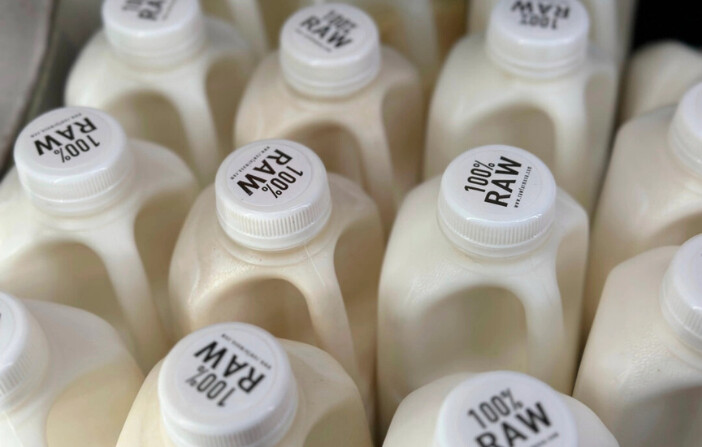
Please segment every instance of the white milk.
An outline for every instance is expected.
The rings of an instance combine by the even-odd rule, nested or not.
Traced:
[[[624,262],[612,271],[605,286],[600,307],[590,335],[578,375],[574,396],[595,411],[624,447],[698,447],[702,438],[702,324],[702,236],[697,236],[680,247],[666,247],[653,249]]]
[[[460,41],[453,49],[444,67],[436,88],[429,115],[424,173],[427,178],[441,173],[451,160],[467,148],[496,143],[521,147],[539,156],[550,168],[559,184],[589,211],[594,207],[607,157],[616,95],[616,70],[611,60],[587,43],[588,16],[581,4],[573,0],[543,0],[552,6],[548,13],[536,15],[539,25],[523,25],[520,10],[533,2],[529,0],[502,0],[495,9],[487,34],[471,35]]]
[[[105,0],[102,10],[104,29],[96,34],[82,51],[69,76],[65,93],[65,104],[94,107],[108,111],[123,125],[128,135],[156,142],[175,151],[195,172],[202,187],[212,182],[219,163],[232,149],[232,124],[239,99],[253,67],[253,57],[245,41],[225,22],[203,18],[197,0],[166,0],[155,2],[143,0]]]
[[[181,233],[174,252],[170,275],[170,291],[178,334],[182,335],[216,322],[242,321],[258,325],[279,337],[300,341],[320,347],[337,359],[358,385],[372,421],[375,361],[376,307],[377,288],[384,247],[381,223],[376,207],[357,185],[342,177],[330,173],[328,179],[321,160],[309,149],[297,143],[281,140],[264,140],[240,148],[226,159],[220,169],[214,186],[205,190],[195,203]]]
[[[638,0],[581,0],[591,19],[592,25],[590,31],[590,39],[600,48],[617,60],[620,65],[624,62],[629,50],[633,25],[634,14]],[[468,11],[468,29],[471,34],[481,33],[487,29],[491,12],[499,0],[470,0]],[[552,3],[535,0],[532,4],[533,10],[537,10],[543,3]]]
[[[341,2],[356,6],[367,12],[377,24],[382,42],[396,49],[411,61],[420,71],[426,90],[430,92],[443,60],[455,41],[465,34],[466,16],[466,0],[345,0]],[[202,0],[205,11],[235,24],[251,42],[255,42],[254,48],[277,45],[280,31],[286,19],[301,8],[315,4],[328,3],[324,0]]]
[[[568,396],[557,392],[544,383],[524,374],[505,371],[499,371],[474,375],[462,373],[439,379],[413,392],[403,400],[396,413],[383,446],[388,447],[491,447],[522,446],[566,447],[619,447],[617,441],[593,412],[580,402]]]
[[[368,447],[372,445],[361,399],[354,383],[344,370],[329,354],[306,344],[276,339],[261,328],[241,323],[223,323],[200,330],[181,340],[162,362],[148,376],[132,408],[117,445],[121,447],[306,447]]]
[[[581,301],[587,250],[588,226],[586,213],[571,197],[557,187],[548,169],[538,158],[523,150],[504,146],[486,146],[465,152],[451,163],[444,174],[421,185],[409,194],[398,215],[386,252],[380,283],[378,326],[378,380],[381,419],[385,430],[401,400],[412,391],[440,377],[459,372],[476,372],[503,369],[522,371],[541,379],[562,392],[569,392],[575,375],[581,310]]]
[[[264,59],[254,74],[242,99],[235,127],[236,146],[240,146],[263,138],[285,138],[300,142],[316,151],[329,171],[342,174],[360,184],[377,203],[388,231],[404,194],[417,182],[422,152],[424,126],[421,84],[415,69],[397,52],[379,45],[378,32],[371,18],[360,10],[347,5],[325,4],[301,10],[288,20],[281,34],[281,50]]]
[[[22,301],[0,292],[0,446],[5,447],[113,447],[143,380],[143,375],[114,330],[106,322],[87,312],[58,304],[30,300]]]
[[[186,165],[171,151],[147,142],[127,139],[118,123],[105,113],[89,108],[69,107],[47,112],[27,125],[17,139],[14,150],[15,168],[9,172],[0,186],[0,289],[27,298],[58,302],[85,309],[110,322],[121,334],[146,371],[167,352],[169,319],[167,295],[167,281],[170,258],[180,228],[197,193],[196,181]]]
[[[611,269],[626,259],[649,249],[666,245],[677,245],[702,232],[702,124],[702,83],[687,93],[675,111],[671,106],[637,118],[622,127],[617,136],[611,161],[593,225],[591,252],[585,296],[585,329],[589,328],[595,313],[605,280]]]
[[[647,46],[636,52],[630,60],[625,81],[622,102],[621,119],[626,120],[661,107],[676,104],[688,89],[702,80],[702,54],[699,50],[676,41],[667,41]]]

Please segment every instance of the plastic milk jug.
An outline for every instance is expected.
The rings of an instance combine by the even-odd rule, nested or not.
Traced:
[[[620,447],[616,440],[594,413],[581,403],[568,396],[557,392],[544,383],[524,374],[505,371],[497,371],[474,375],[462,373],[439,379],[413,392],[402,401],[396,413],[383,446],[388,447],[503,447],[514,446],[581,447]]]
[[[143,380],[143,375],[116,332],[103,320],[83,310],[53,303],[18,299],[0,292],[0,446],[5,447],[113,447]]]
[[[371,447],[372,443],[360,395],[354,383],[341,366],[328,354],[317,348],[301,343],[277,339],[258,327],[242,323],[221,323],[197,331],[184,338],[148,376],[131,410],[116,447],[327,447],[331,446],[354,447]]]
[[[610,164],[593,225],[591,250],[585,296],[585,317],[587,329],[594,317],[604,282],[612,268],[627,259],[649,249],[666,245],[677,245],[702,232],[702,83],[687,92],[677,108],[667,107],[634,119],[621,128],[616,139]]]
[[[588,237],[587,214],[571,197],[558,188],[545,164],[528,152],[512,147],[494,145],[477,148],[463,153],[450,164],[442,176],[428,181],[411,192],[401,208],[388,244],[380,281],[378,327],[378,375],[381,419],[385,430],[401,400],[412,391],[440,377],[460,372],[476,372],[504,369],[526,372],[548,383],[561,392],[570,393],[575,374]]]
[[[171,298],[179,336],[216,322],[241,321],[258,325],[277,336],[317,346],[331,354],[358,384],[371,421],[374,395],[377,287],[384,248],[382,227],[376,206],[356,184],[338,175],[327,175],[321,160],[313,151],[297,143],[283,140],[263,140],[240,148],[228,157],[221,166],[214,186],[201,193],[184,225],[174,252],[170,275]]]
[[[151,143],[128,139],[116,121],[100,110],[78,107],[67,107],[49,112],[35,119],[20,133],[14,148],[15,168],[9,172],[0,186],[0,289],[21,297],[58,302],[85,309],[105,319],[118,330],[146,372],[167,353],[169,320],[167,289],[169,262],[180,228],[197,193],[196,181],[187,167],[173,152]]]
[[[93,37],[82,51],[70,73],[65,92],[65,104],[94,107],[105,110],[118,119],[129,136],[152,141],[174,150],[193,169],[202,187],[211,183],[221,160],[232,150],[232,124],[240,97],[253,67],[253,57],[248,45],[229,24],[213,19],[205,19],[196,0],[105,0],[102,11],[104,28]]]
[[[428,93],[431,90],[441,63],[455,41],[465,34],[466,24],[466,0],[346,0],[342,2],[364,9],[373,18],[379,29],[381,41],[387,45],[396,49],[411,61],[418,68]],[[322,0],[202,0],[203,8],[209,13],[233,23],[253,43],[255,48],[278,44],[279,33],[286,19],[301,8],[327,2]]]
[[[628,120],[638,115],[649,112],[661,107],[676,104],[689,88],[702,81],[702,54],[696,49],[679,42],[667,41],[650,45],[641,49],[634,54],[630,61],[624,85],[621,116],[622,120]]]
[[[651,250],[625,261],[612,271],[605,285],[600,306],[589,337],[577,379],[574,396],[595,411],[624,447],[698,447],[702,438],[702,322],[702,236],[696,236],[680,247],[664,247]]]
[[[570,194],[590,212],[594,206],[607,157],[617,89],[616,69],[612,61],[587,42],[587,34],[589,19],[582,5],[574,0],[501,0],[494,10],[486,36],[480,34],[467,36],[454,47],[439,78],[429,113],[424,171],[426,179],[441,173],[451,160],[468,148],[486,144],[507,144],[523,148],[537,155],[549,166],[558,184]],[[523,13],[532,4],[541,4],[550,6],[535,16],[540,20],[524,22]]]
[[[636,8],[637,0],[583,0],[582,3],[591,18],[590,38],[596,45],[614,58],[619,64],[623,63],[629,51],[634,15]],[[471,0],[468,9],[468,29],[471,34],[484,32],[488,26],[490,15],[498,0]],[[550,3],[537,0],[532,2],[531,11],[525,11],[524,21],[539,21],[538,14],[539,8],[547,8]],[[522,1],[524,5],[528,1]]]
[[[403,195],[418,181],[423,142],[423,113],[421,83],[415,69],[397,52],[379,45],[377,29],[371,18],[358,8],[342,4],[322,4],[301,10],[288,19],[281,33],[281,48],[262,62],[255,72],[242,99],[235,127],[236,146],[240,146],[263,138],[287,138],[304,144],[317,152],[329,171],[338,173],[359,183],[377,203],[388,231]]]

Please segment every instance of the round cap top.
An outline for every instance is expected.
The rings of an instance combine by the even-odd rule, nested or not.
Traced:
[[[501,0],[493,9],[487,31],[487,52],[496,63],[516,75],[541,78],[556,77],[567,73],[578,67],[586,60],[588,43],[589,19],[587,12],[578,0]]]
[[[527,252],[540,242],[547,235],[555,216],[556,186],[553,176],[544,163],[531,153],[511,146],[489,145],[466,151],[451,162],[442,176],[438,204],[438,216],[440,225],[445,235],[459,248],[469,253],[486,256],[512,256]]]
[[[330,97],[341,96],[356,92],[374,80],[380,69],[381,57],[378,30],[372,19],[363,11],[355,7],[344,4],[328,3],[305,8],[292,15],[285,23],[282,29],[280,39],[280,65],[285,80],[295,89],[307,95]]]
[[[683,97],[677,108],[670,127],[669,134],[670,143],[673,150],[687,166],[699,172],[702,172],[702,82],[689,90]]]
[[[155,1],[137,0],[104,0],[102,14],[106,38],[117,53],[134,62],[145,65],[159,65],[171,63],[190,56],[201,47],[205,39],[204,21],[199,2],[195,0],[165,0]]]
[[[6,411],[24,399],[43,378],[48,368],[49,352],[46,338],[38,324],[21,302],[22,301],[0,292],[0,411]]]
[[[287,249],[303,245],[319,233],[330,217],[332,204],[326,171],[322,162],[314,152],[301,144],[285,140],[262,140],[241,147],[227,157],[219,168],[215,182],[216,205],[219,222],[226,233],[235,241],[249,248],[274,251]]]
[[[532,377],[517,372],[500,371],[476,375],[463,382],[451,391],[444,401],[439,413],[435,435],[436,447],[476,447],[494,445],[510,445],[518,438],[521,445],[559,447],[572,447],[577,445],[577,430],[574,418],[560,395],[547,385]]]
[[[297,406],[297,388],[286,352],[272,335],[257,327],[242,323],[224,323],[211,326],[193,333],[181,340],[166,357],[158,378],[158,393],[164,427],[171,440],[179,447],[254,447],[273,446],[285,435],[294,418]]]
[[[48,211],[63,214],[74,214],[90,212],[109,204],[122,193],[133,177],[134,169],[133,155],[127,147],[126,137],[120,125],[111,116],[95,109],[80,107],[65,107],[48,112],[35,119],[26,126],[17,138],[14,149],[14,158],[20,180],[25,190],[38,206]]]
[[[694,348],[702,350],[702,234],[689,240],[678,249],[664,277],[661,292],[661,302],[662,312],[666,320],[672,329],[681,336],[683,340]]]

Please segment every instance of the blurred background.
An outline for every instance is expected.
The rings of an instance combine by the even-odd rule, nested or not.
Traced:
[[[45,111],[61,105],[65,80],[74,59],[86,41],[100,26],[100,0],[0,0],[0,70],[0,175],[9,167],[9,151],[15,137],[26,121]],[[669,39],[679,40],[696,47],[702,45],[702,38],[694,8],[686,13],[674,14],[675,10],[681,11],[682,2],[671,2],[671,12],[661,11],[661,2],[652,0],[639,0],[631,43],[634,50],[648,43]],[[466,8],[470,8],[470,0],[433,0],[452,13],[461,12],[465,19]],[[265,3],[268,8],[294,9],[297,3],[305,3],[300,0],[241,0]],[[453,39],[466,32],[464,19],[463,29],[443,30],[444,35],[439,39]]]

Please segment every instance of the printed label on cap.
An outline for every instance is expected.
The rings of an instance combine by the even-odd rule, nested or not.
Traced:
[[[538,199],[542,189],[543,180],[538,166],[534,165],[531,161],[517,153],[499,150],[490,149],[482,151],[473,151],[470,157],[465,157],[457,165],[450,168],[450,185],[462,189],[462,196],[465,201],[465,207],[478,213],[507,213],[511,214],[513,209],[527,208]]]
[[[122,0],[121,10],[124,14],[129,16],[142,23],[155,22],[163,22],[167,21],[177,3],[182,2],[182,0]]]
[[[32,122],[23,132],[22,151],[32,153],[30,158],[41,165],[52,168],[70,168],[87,164],[102,156],[101,152],[108,149],[111,133],[108,123],[95,114],[68,108],[53,113],[49,113]]]
[[[177,387],[185,400],[202,409],[209,409],[215,411],[241,411],[255,405],[267,396],[274,383],[276,368],[274,352],[266,340],[250,332],[225,329],[197,339],[188,347],[177,365]]]
[[[355,43],[361,42],[366,38],[367,32],[357,18],[352,16],[357,15],[344,12],[341,8],[325,7],[321,8],[309,8],[289,20],[296,20],[292,25],[293,35],[286,38],[295,38],[300,44],[309,43],[321,50],[322,53],[333,54],[345,50],[353,49]]]
[[[531,446],[548,447],[568,447],[574,445],[575,437],[572,416],[557,394],[543,384],[515,379],[490,381],[470,388],[468,395],[458,405],[450,407],[450,414],[442,414],[450,419],[448,426],[456,429],[450,434],[458,441],[455,445],[478,447]]]
[[[246,203],[262,206],[270,206],[284,204],[297,197],[307,189],[314,175],[312,165],[304,154],[290,146],[279,144],[268,144],[262,147],[254,147],[238,156],[231,162],[227,170],[227,183],[229,188],[238,199]]]
[[[509,3],[509,11],[515,23],[523,27],[543,29],[546,30],[557,30],[564,26],[572,17],[570,2],[541,0],[514,0]]]

